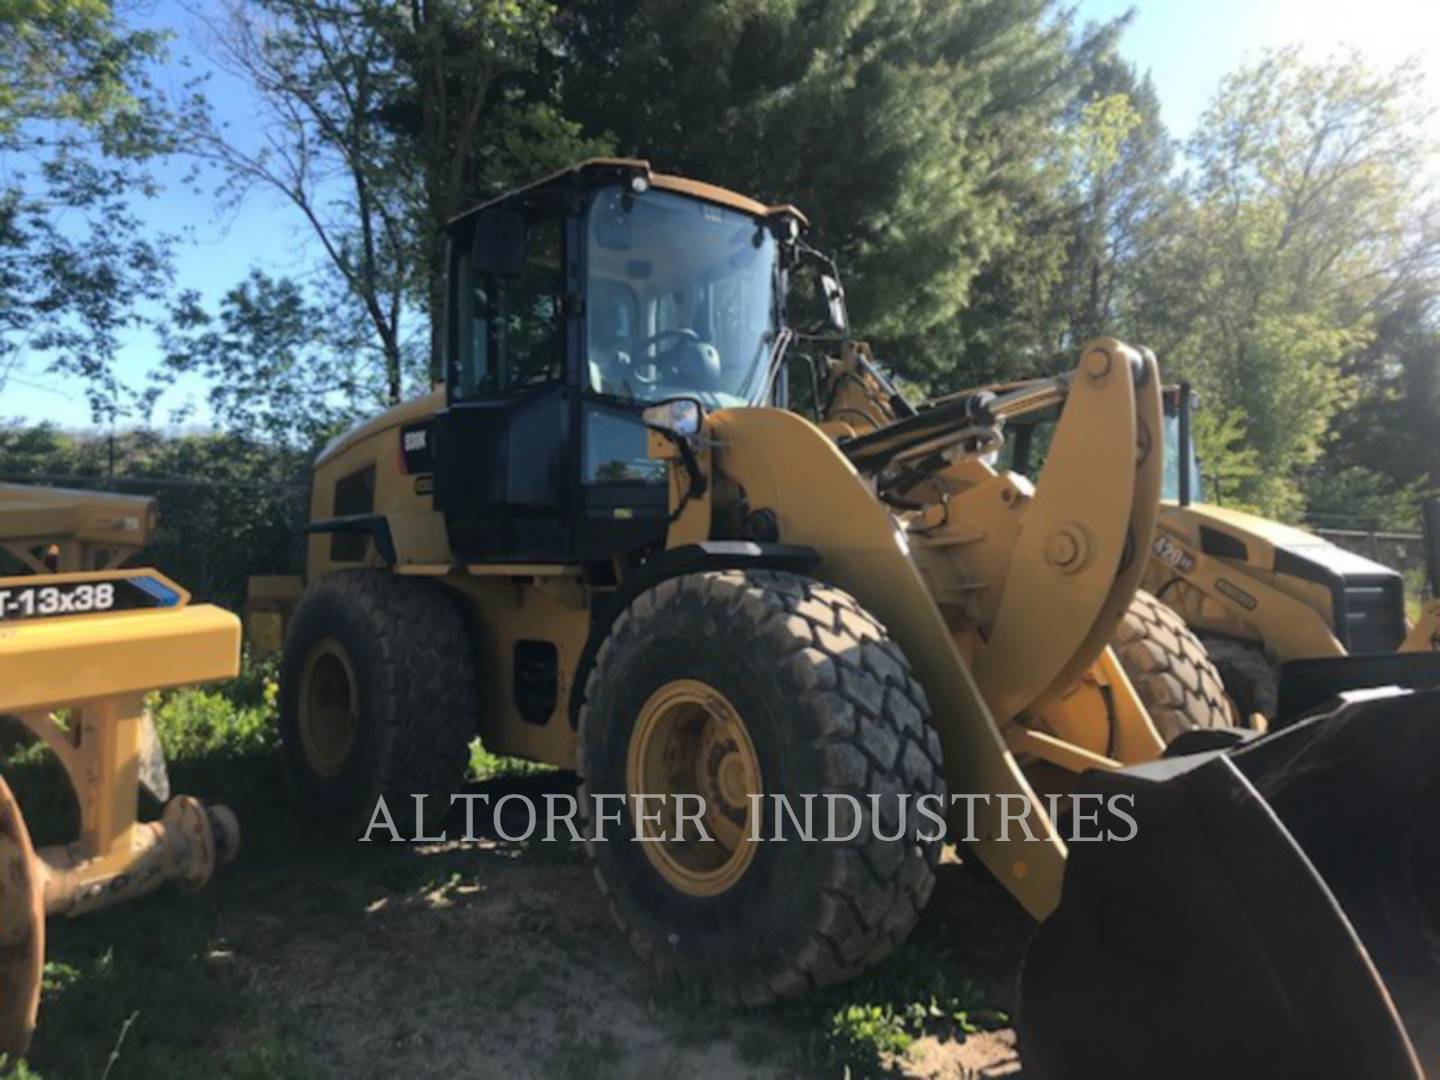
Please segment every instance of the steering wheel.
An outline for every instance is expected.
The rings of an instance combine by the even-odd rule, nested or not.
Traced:
[[[642,358],[648,355],[660,342],[673,338],[694,343],[698,343],[702,340],[699,334],[691,328],[676,327],[663,329],[645,339],[639,346],[638,353]],[[646,378],[635,371],[634,375],[640,381],[648,385],[658,382],[658,378]],[[654,358],[657,364],[664,351],[657,351]]]

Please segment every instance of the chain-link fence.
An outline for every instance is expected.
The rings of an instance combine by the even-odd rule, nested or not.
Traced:
[[[0,476],[0,480],[79,489],[151,496],[157,500],[159,527],[151,542],[129,564],[154,566],[191,591],[197,600],[216,603],[238,611],[244,602],[247,578],[262,574],[297,574],[303,571],[304,549],[302,529],[307,519],[309,483],[303,474],[286,483],[218,480],[179,476],[155,477],[26,474]],[[1425,538],[1420,532],[1386,530],[1360,519],[1350,522],[1329,519],[1307,525],[1310,530],[1343,548],[1402,572],[1412,594],[1428,588]]]
[[[1313,532],[1340,547],[1400,572],[1405,578],[1407,594],[1413,597],[1427,596],[1431,593],[1425,535],[1418,532],[1385,530],[1378,528],[1354,527],[1346,528],[1309,526]]]
[[[1319,535],[1340,547],[1397,570],[1423,572],[1426,564],[1424,537],[1419,533],[1367,530],[1323,528],[1314,530]]]
[[[261,574],[299,574],[303,569],[303,527],[307,519],[308,486],[303,476],[290,483],[267,483],[172,477],[144,477],[30,474],[0,477],[7,481],[84,490],[148,496],[156,499],[159,524],[148,545],[126,564],[153,566],[190,591],[197,601],[214,603],[239,611],[244,604],[247,578]]]

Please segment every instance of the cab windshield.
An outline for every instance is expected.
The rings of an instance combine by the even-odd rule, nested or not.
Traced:
[[[599,189],[592,198],[587,223],[587,375],[590,391],[641,403],[681,396],[694,396],[710,409],[750,404],[764,391],[765,367],[778,327],[777,243],[770,229],[750,215],[696,199],[652,189],[638,194],[617,187]]]
[[[1179,502],[1181,494],[1181,468],[1189,469],[1188,495],[1191,501],[1203,501],[1202,488],[1202,479],[1193,439],[1193,431],[1186,445],[1182,447],[1179,396],[1166,392],[1164,398],[1163,438],[1164,443],[1161,499]]]

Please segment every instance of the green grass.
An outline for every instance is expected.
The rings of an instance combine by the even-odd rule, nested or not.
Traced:
[[[919,1037],[953,1039],[1006,1025],[1006,1014],[989,1007],[990,993],[976,981],[956,974],[964,966],[946,950],[913,943],[906,945],[878,969],[860,979],[797,1002],[782,1010],[782,1020],[799,1035],[790,1048],[790,1066],[831,1076],[847,1070],[851,1077],[889,1075]]]
[[[152,895],[72,920],[51,920],[39,1028],[27,1060],[0,1066],[0,1078],[69,1077],[155,1077],[311,1078],[323,1073],[310,1054],[306,1025],[253,988],[233,961],[236,945],[227,939],[223,912],[256,907],[299,874],[324,867],[286,895],[285,933],[302,934],[334,917],[361,916],[364,901],[378,890],[407,896],[442,888],[462,871],[474,872],[473,854],[454,850],[417,859],[411,845],[337,845],[317,829],[299,828],[282,788],[275,750],[276,687],[273,666],[247,663],[241,677],[217,686],[156,694],[148,701],[168,760],[173,790],[232,806],[242,823],[241,863],[221,870],[208,889],[190,895],[167,884]],[[69,842],[78,831],[78,812],[62,769],[42,744],[13,745],[0,761],[0,769],[20,801],[37,844]],[[477,744],[471,761],[477,779],[536,769],[483,751]],[[156,817],[159,805],[142,794],[141,817]]]
[[[566,1037],[556,1046],[545,1066],[545,1075],[553,1080],[608,1080],[621,1075],[624,1052],[614,1037],[608,1033],[595,1038]]]
[[[495,754],[485,749],[478,738],[472,741],[470,748],[470,759],[467,778],[472,781],[482,781],[503,775],[516,776],[525,776],[556,771],[553,767],[525,759]]]
[[[680,1047],[702,1046],[733,1037],[738,1058],[749,1068],[771,1065],[802,1075],[866,1077],[892,1075],[916,1040],[928,1036],[952,1040],[1008,1024],[1006,1014],[989,1006],[992,993],[975,980],[957,975],[966,965],[943,948],[914,943],[904,946],[878,969],[859,979],[769,1011],[736,1012],[714,1006],[696,992],[683,988],[657,1000],[659,1013],[674,1044]]]

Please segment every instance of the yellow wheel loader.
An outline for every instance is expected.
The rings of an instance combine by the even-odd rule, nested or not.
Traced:
[[[0,548],[34,572],[0,579],[0,714],[46,745],[63,767],[79,809],[80,836],[66,844],[35,848],[24,813],[4,777],[0,775],[0,1051],[13,1061],[25,1053],[35,1027],[42,982],[47,916],[76,916],[151,892],[171,879],[189,889],[205,885],[219,865],[235,859],[241,834],[229,809],[170,792],[162,749],[143,699],[148,691],[234,676],[239,666],[240,623],[234,615],[207,604],[191,605],[188,593],[155,570],[118,568],[145,544],[156,523],[152,499],[8,484],[0,486]],[[139,820],[139,796],[142,786],[165,806],[159,820]]]
[[[285,623],[280,729],[287,777],[303,806],[357,835],[433,830],[448,813],[476,733],[490,749],[577,770],[586,851],[613,919],[655,973],[729,1003],[760,1005],[848,978],[886,958],[907,935],[931,893],[944,827],[1041,923],[1021,976],[1020,1005],[1028,1076],[1420,1075],[1416,1045],[1435,1006],[1435,845],[1413,827],[1438,749],[1433,696],[1395,697],[1303,719],[1263,739],[1229,729],[1188,731],[1168,747],[1110,647],[1146,567],[1163,477],[1161,384],[1153,358],[1108,339],[1087,346],[1072,373],[910,407],[889,389],[862,345],[818,342],[798,318],[790,280],[816,268],[836,329],[845,324],[838,278],[805,243],[802,214],[623,158],[580,163],[451,222],[443,385],[340,436],[315,461],[305,589]],[[1035,481],[992,464],[1009,421],[1059,407],[1049,458]],[[1340,799],[1317,828],[1307,791],[1329,796],[1352,782],[1388,785],[1372,819],[1390,830],[1358,844]],[[834,394],[811,419],[791,408],[788,360],[805,354]],[[798,837],[793,826],[827,796],[846,807],[841,828]],[[846,418],[837,397],[852,394],[862,414],[878,392],[892,415]],[[1354,743],[1365,761],[1330,760],[1326,748]]]

